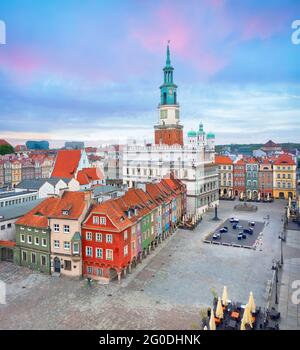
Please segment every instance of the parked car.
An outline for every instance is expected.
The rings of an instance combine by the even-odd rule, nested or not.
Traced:
[[[255,222],[254,221],[250,221],[252,222],[249,222],[249,226],[253,226],[251,227],[255,226]]]
[[[253,233],[253,229],[251,228],[245,228],[243,231],[244,233],[252,235]]]
[[[237,224],[233,224],[232,228],[235,229],[237,229]]]
[[[243,233],[239,233],[237,237],[238,240],[241,240],[243,237]]]
[[[238,223],[239,221],[239,219],[235,218],[234,219],[233,217],[229,219],[230,223]]]
[[[224,227],[220,229],[219,232],[222,233],[228,232],[228,228],[226,227]]]
[[[221,235],[219,233],[215,233],[212,238],[215,240],[218,239],[220,239]]]

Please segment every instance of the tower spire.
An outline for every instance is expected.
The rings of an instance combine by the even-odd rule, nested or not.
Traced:
[[[171,66],[170,55],[170,50],[169,46],[170,40],[168,40],[167,48],[166,63],[166,67],[170,67]]]

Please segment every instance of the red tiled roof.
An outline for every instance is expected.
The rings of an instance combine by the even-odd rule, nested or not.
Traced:
[[[47,215],[48,215],[52,212],[53,208],[56,203],[57,198],[52,197],[46,199],[35,207],[22,217],[17,220],[16,223],[17,225],[21,225],[40,228],[47,228],[48,226],[48,219]]]
[[[215,163],[218,164],[224,164],[228,165],[233,164],[233,162],[230,157],[227,156],[217,155],[215,157]]]
[[[92,167],[90,168],[84,168],[78,172],[77,177],[77,181],[82,185],[90,183],[92,181],[98,180],[102,180],[104,177],[100,169],[98,168]]]
[[[245,165],[246,163],[244,159],[240,159],[234,164],[239,165]]]
[[[274,165],[296,165],[292,157],[288,154],[284,154],[280,155],[274,162]]]
[[[86,204],[85,198],[85,194],[82,192],[77,192],[65,191],[61,197],[51,197],[46,199],[35,207],[30,211],[22,217],[16,221],[16,224],[21,225],[33,227],[46,228],[48,227],[48,217],[57,218],[78,219],[83,212]],[[68,215],[63,215],[61,211],[66,210],[70,211]]]
[[[79,150],[59,150],[57,154],[55,165],[52,173],[52,177],[74,178],[81,156],[81,151]]]
[[[86,225],[86,223],[89,218],[92,214],[101,214],[107,216],[112,223],[116,228],[117,230],[121,231],[132,225],[131,221],[127,218],[125,214],[121,209],[116,200],[111,199],[98,205],[94,205],[88,217],[84,222],[83,227],[90,228],[94,227],[95,229],[100,228],[96,225]],[[113,230],[110,227],[109,230]]]

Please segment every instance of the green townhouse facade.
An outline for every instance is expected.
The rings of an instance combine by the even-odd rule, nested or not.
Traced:
[[[48,219],[47,212],[54,198],[48,198],[42,202],[22,217],[16,221],[15,225],[16,227],[16,245],[14,257],[15,263],[32,269],[40,272],[49,273],[49,275],[51,270],[50,259],[51,242],[50,237],[51,232],[48,223]]]

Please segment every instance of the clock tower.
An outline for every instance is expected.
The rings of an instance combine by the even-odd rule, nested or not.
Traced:
[[[155,132],[155,144],[178,145],[183,145],[183,127],[180,123],[180,114],[179,105],[177,101],[177,85],[173,81],[173,74],[174,68],[171,66],[169,45],[167,45],[167,53],[166,64],[163,69],[164,75],[164,81],[160,88],[160,92],[161,98],[160,103],[158,106],[159,115],[159,119],[158,124],[154,126]]]

